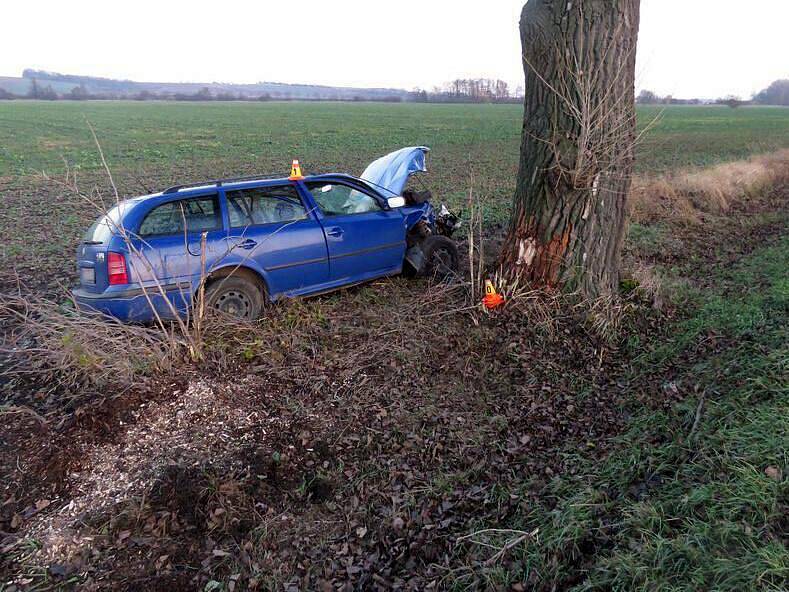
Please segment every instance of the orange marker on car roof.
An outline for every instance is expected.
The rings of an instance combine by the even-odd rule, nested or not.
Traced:
[[[300,180],[304,178],[301,169],[300,164],[298,159],[294,159],[292,162],[291,174],[290,175],[289,180]]]

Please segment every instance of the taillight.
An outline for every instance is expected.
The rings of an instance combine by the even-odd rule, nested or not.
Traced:
[[[107,258],[109,285],[121,285],[129,283],[125,259],[124,255],[119,253],[109,252]]]

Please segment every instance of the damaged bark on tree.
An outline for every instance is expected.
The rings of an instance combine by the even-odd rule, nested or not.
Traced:
[[[618,285],[620,252],[625,232],[627,194],[630,189],[635,138],[634,76],[640,0],[529,0],[523,8],[520,26],[526,87],[521,155],[510,226],[501,259],[505,271],[543,285],[554,286],[593,298],[613,294]]]

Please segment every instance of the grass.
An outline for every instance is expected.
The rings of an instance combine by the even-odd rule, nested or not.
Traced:
[[[680,390],[683,399],[676,407],[638,410],[627,432],[618,439],[619,449],[600,465],[578,456],[578,464],[585,468],[579,475],[555,479],[544,493],[543,502],[514,527],[540,530],[539,544],[527,546],[522,556],[522,573],[503,572],[500,577],[541,582],[544,587],[580,590],[781,590],[789,577],[789,552],[785,545],[789,484],[786,477],[789,399],[789,240],[785,235],[777,244],[760,249],[729,270],[718,271],[716,289],[688,295],[694,304],[693,313],[676,327],[669,338],[656,349],[636,355],[635,388],[644,388],[658,371],[675,370],[675,379],[661,388]],[[689,351],[706,347],[705,353],[688,357]]]
[[[0,179],[42,170],[61,171],[65,162],[82,170],[97,170],[100,164],[87,121],[95,127],[114,172],[130,171],[145,177],[157,171],[161,185],[195,179],[255,172],[287,172],[290,159],[298,156],[308,171],[339,170],[359,174],[370,160],[399,146],[425,144],[432,147],[430,185],[436,194],[456,207],[463,206],[472,175],[477,192],[491,197],[486,213],[489,222],[506,220],[517,169],[523,109],[518,105],[461,105],[314,103],[275,103],[55,102],[7,101],[0,103]],[[643,125],[660,115],[660,120],[638,149],[637,172],[654,173],[744,158],[751,154],[789,147],[789,109],[765,107],[731,108],[715,106],[673,106],[660,110],[648,106],[638,111]]]
[[[707,167],[721,162],[744,159],[753,154],[772,151],[787,147],[787,132],[789,128],[789,112],[784,108],[762,107],[750,107],[739,109],[717,106],[672,106],[667,108],[649,107],[639,107],[639,119],[643,122],[660,115],[659,123],[644,140],[639,149],[637,171],[641,173],[664,172],[686,167]]]
[[[404,145],[422,144],[475,151],[470,147],[516,145],[521,109],[513,106],[390,105],[333,103],[197,104],[151,102],[67,102],[49,103],[15,102],[0,104],[0,138],[4,147],[0,160],[0,174],[62,166],[61,155],[82,168],[97,168],[99,164],[86,119],[95,126],[113,166],[148,166],[181,160],[207,163],[216,159],[232,162],[239,166],[264,166],[263,172],[286,170],[292,157],[299,157],[309,169],[337,166],[352,171],[380,153]],[[518,151],[508,150],[510,161]]]

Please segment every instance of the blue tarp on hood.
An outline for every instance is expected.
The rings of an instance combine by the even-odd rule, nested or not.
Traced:
[[[360,178],[369,182],[379,189],[383,188],[398,197],[402,192],[410,175],[416,172],[426,172],[426,154],[431,149],[423,146],[418,147],[407,147],[391,153],[376,160],[369,165],[362,174]]]

